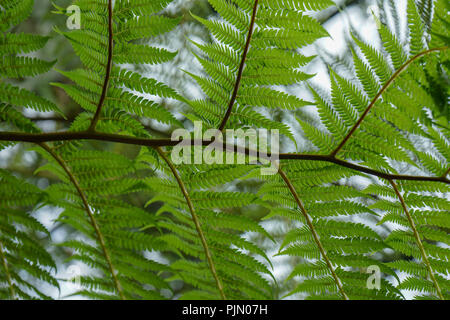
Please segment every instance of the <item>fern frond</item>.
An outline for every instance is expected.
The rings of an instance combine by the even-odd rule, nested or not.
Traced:
[[[2,273],[0,280],[0,287],[6,288],[8,293],[2,294],[2,299],[51,299],[48,295],[42,292],[40,282],[59,288],[59,284],[55,278],[52,271],[56,271],[56,265],[53,259],[43,246],[42,241],[42,234],[48,236],[49,232],[42,224],[31,215],[32,206],[45,201],[46,195],[35,186],[15,177],[3,169],[0,172],[0,245],[0,269]]]
[[[107,292],[111,297],[118,296],[124,299],[145,298],[163,298],[159,290],[169,287],[153,270],[149,269],[154,263],[141,254],[146,250],[162,250],[167,246],[162,241],[150,235],[134,230],[151,225],[155,225],[156,221],[151,217],[145,218],[148,214],[144,211],[118,199],[121,194],[140,191],[139,180],[135,179],[128,179],[128,184],[126,176],[134,172],[138,169],[132,161],[122,156],[91,151],[71,151],[67,148],[59,150],[65,155],[64,159],[47,145],[42,146],[49,154],[42,153],[49,161],[49,165],[42,169],[51,171],[61,177],[62,183],[50,186],[47,191],[50,196],[50,202],[65,209],[57,219],[82,233],[85,238],[95,242],[95,246],[87,245],[83,242],[71,241],[59,245],[72,248],[77,254],[71,259],[78,259],[106,275],[106,278],[98,277],[86,277],[83,285],[87,289],[82,293],[91,296],[97,290]],[[144,284],[158,284],[156,291],[144,288]],[[135,261],[142,261],[138,265]],[[147,261],[149,266],[144,266]]]
[[[49,62],[37,58],[19,55],[30,53],[43,48],[50,38],[36,35],[24,34],[5,33],[0,40],[0,78],[2,78],[0,85],[0,116],[4,121],[8,122],[21,131],[30,132],[39,132],[40,130],[30,121],[23,116],[21,111],[25,108],[43,112],[55,112],[61,114],[59,108],[50,101],[44,98],[38,96],[32,92],[4,82],[3,79],[35,76],[49,71],[56,61]],[[30,15],[35,1],[32,0],[22,1],[9,1],[3,4],[0,10],[1,21],[0,26],[0,30],[4,32],[8,31],[12,26],[20,23]]]
[[[316,2],[309,1],[291,2],[282,3],[275,2],[255,1],[251,2],[245,1],[232,2],[227,0],[215,0],[210,2],[225,21],[207,20],[194,16],[200,22],[211,32],[215,39],[214,43],[206,45],[195,44],[202,52],[203,56],[196,56],[206,72],[206,77],[191,75],[209,99],[188,103],[200,117],[209,123],[216,125],[222,131],[230,119],[229,126],[235,128],[240,125],[246,125],[267,128],[268,119],[257,111],[258,107],[279,108],[294,110],[310,104],[292,95],[269,88],[275,85],[289,85],[309,79],[312,76],[295,69],[308,63],[311,59],[289,50],[300,48],[328,34],[314,19],[303,14],[300,10],[320,10],[332,4],[328,1]],[[215,119],[206,116],[196,107],[199,103],[203,105],[208,104],[209,100],[216,104]],[[255,118],[262,119],[243,122],[233,120],[233,113],[247,109],[246,113],[253,112]],[[292,137],[288,130],[283,130],[282,134]]]
[[[154,37],[169,31],[176,26],[178,20],[155,14],[155,10],[160,11],[171,1],[161,1],[151,4],[140,2],[136,4],[129,1],[119,1],[113,6],[111,1],[90,2],[79,1],[75,2],[87,15],[80,30],[74,30],[67,32],[58,31],[69,40],[86,69],[60,72],[74,81],[76,85],[69,85],[58,83],[54,85],[64,89],[81,107],[94,114],[90,128],[95,128],[97,122],[107,118],[111,121],[123,121],[126,115],[122,113],[120,119],[111,119],[111,115],[118,114],[118,111],[126,111],[131,122],[132,116],[144,117],[179,126],[181,125],[170,112],[157,102],[150,100],[139,95],[146,93],[156,96],[178,98],[179,96],[176,92],[154,79],[143,77],[127,69],[122,65],[130,62],[140,64],[159,64],[173,59],[176,54],[167,50],[133,42],[140,39]]]

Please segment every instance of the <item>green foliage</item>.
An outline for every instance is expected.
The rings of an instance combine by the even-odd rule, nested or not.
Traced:
[[[209,1],[225,21],[215,19],[207,20],[195,16],[211,33],[216,40],[211,44],[203,45],[193,42],[204,57],[196,56],[207,75],[203,76],[192,75],[207,97],[202,100],[197,99],[189,103],[198,118],[214,127],[218,126],[231,104],[235,106],[227,128],[239,128],[243,125],[258,128],[276,128],[287,137],[294,139],[289,128],[275,125],[272,121],[261,114],[257,109],[282,107],[289,110],[295,110],[311,103],[271,87],[278,85],[290,85],[308,79],[312,76],[297,69],[312,60],[298,53],[297,50],[328,34],[315,19],[305,15],[299,10],[319,10],[331,5],[331,1],[295,1],[283,3],[263,1],[255,6],[246,1],[238,2],[223,0]],[[204,113],[201,106],[214,103],[214,112]],[[233,90],[237,86],[236,99],[232,100]]]
[[[56,264],[51,256],[44,248],[39,238],[50,232],[42,224],[31,215],[27,209],[46,201],[47,194],[35,186],[15,177],[1,168],[0,173],[0,195],[2,202],[0,220],[0,268],[1,272],[0,279],[0,298],[5,299],[14,299],[18,298],[25,299],[51,299],[40,288],[39,283],[45,282],[59,289],[59,284],[52,273],[56,268]],[[20,188],[20,194],[16,193]]]
[[[210,19],[190,14],[211,36],[211,42],[188,41],[193,54],[204,72],[200,75],[185,70],[204,94],[191,100],[160,80],[140,73],[144,65],[161,65],[178,57],[176,52],[148,43],[176,29],[181,19],[170,16],[165,9],[172,0],[75,0],[82,13],[81,29],[65,31],[55,27],[55,33],[70,43],[80,63],[71,70],[52,68],[56,62],[42,60],[36,52],[44,47],[51,37],[15,32],[14,28],[32,13],[33,0],[0,0],[0,151],[20,142],[33,142],[25,148],[40,159],[33,176],[45,176],[45,184],[0,168],[0,299],[51,299],[42,287],[59,288],[63,280],[79,282],[83,288],[72,295],[96,299],[277,299],[293,295],[313,299],[404,299],[408,290],[419,299],[450,299],[449,264],[449,175],[450,147],[448,123],[448,1],[407,1],[407,39],[398,33],[398,14],[392,11],[393,27],[378,17],[380,48],[368,43],[354,30],[351,36],[351,67],[355,77],[350,78],[331,68],[329,94],[308,82],[314,75],[305,72],[305,68],[315,57],[302,55],[300,50],[329,35],[311,13],[333,6],[332,0],[208,0],[217,15]],[[302,148],[307,148],[298,140],[299,132],[313,148],[281,156],[277,175],[262,175],[263,161],[250,165],[234,164],[173,164],[169,157],[173,143],[154,135],[145,125],[152,121],[172,129],[184,128],[189,121],[202,121],[203,129],[275,129]],[[40,77],[52,69],[62,76],[52,84],[82,108],[65,132],[47,133],[28,117],[30,111],[65,115],[65,108],[19,85],[24,77]],[[66,263],[85,265],[87,271],[76,279],[56,279],[55,247],[66,250]],[[34,216],[37,209],[59,208],[54,222],[69,231],[65,241],[55,243],[49,230]],[[275,257],[293,258],[294,264],[283,282],[274,275],[274,258],[261,242],[277,248]],[[309,84],[311,103],[293,94],[289,87],[298,83]],[[281,241],[262,223],[262,218],[282,225]],[[369,272],[380,270],[380,288],[374,289],[368,285]],[[318,116],[315,120],[299,112],[304,106],[314,106]],[[167,100],[179,107],[169,109]]]

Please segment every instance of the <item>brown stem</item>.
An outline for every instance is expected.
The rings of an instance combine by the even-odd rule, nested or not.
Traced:
[[[446,184],[450,184],[450,180],[445,177],[416,176],[412,175],[392,174],[372,169],[359,165],[343,160],[335,158],[329,155],[320,155],[298,154],[280,154],[279,157],[280,159],[291,160],[303,160],[320,161],[332,163],[360,172],[365,173],[382,178],[390,180],[396,180],[419,181],[441,182]]]
[[[219,131],[223,131],[229,118],[231,115],[234,104],[236,100],[245,64],[254,28],[255,21],[258,8],[258,1],[260,0],[255,0],[253,8],[252,15],[246,41],[240,64],[237,75],[236,80],[231,98],[225,115],[219,127]]]
[[[381,89],[373,99],[369,105],[350,131],[344,138],[338,146],[331,154],[334,158],[337,154],[344,146],[354,133],[359,127],[372,108],[382,95],[387,90],[403,71],[404,71],[414,62],[420,58],[424,56],[434,52],[443,51],[448,49],[448,47],[443,47],[439,48],[434,48],[420,53],[413,57],[404,64],[398,69]]]
[[[433,283],[435,288],[436,288],[438,297],[442,300],[444,300],[443,293],[442,295],[441,289],[434,275],[433,270],[429,261],[419,234],[416,227],[411,215],[402,196],[399,191],[397,185],[394,181],[390,180],[389,181],[393,188],[398,198],[407,217],[409,223],[414,235],[415,239],[427,268],[431,279]]]
[[[84,205],[86,211],[97,236],[99,243],[101,247],[112,276],[115,287],[120,296],[122,300],[127,300],[123,292],[122,288],[118,279],[108,251],[105,243],[103,235],[97,222],[91,210],[86,197],[79,183],[62,157],[61,157],[55,152],[45,143],[38,144],[45,150],[54,158],[67,174],[70,180],[76,189]]]
[[[315,242],[332,275],[332,276],[335,281],[340,293],[345,300],[349,300],[349,298],[345,292],[343,288],[342,284],[333,267],[320,240],[319,236],[317,233],[309,215],[306,210],[293,185],[282,169],[281,168],[277,171],[288,187],[290,191],[301,211],[311,232]]]
[[[15,294],[14,285],[13,286],[11,275],[9,271],[8,265],[6,259],[6,257],[3,250],[3,246],[1,242],[0,243],[0,257],[2,261],[3,266],[5,271],[6,278],[8,283],[10,294],[12,300],[16,300],[17,298]]]
[[[101,114],[102,107],[106,98],[109,85],[111,71],[112,67],[113,47],[113,17],[112,0],[108,0],[108,56],[106,68],[106,73],[103,85],[102,91],[97,107],[96,112],[93,118],[90,126],[88,131],[95,131],[96,126]]]
[[[160,147],[156,148],[158,153],[163,159],[169,167],[177,182],[189,208],[191,215],[193,221],[197,232],[200,238],[204,251],[206,257],[212,274],[215,280],[218,289],[223,300],[226,300],[226,298],[223,287],[216,270],[206,239],[202,230],[201,225],[188,192],[178,172],[173,164]]]
[[[178,140],[141,138],[123,135],[84,131],[80,132],[62,132],[42,133],[0,132],[0,141],[23,142],[37,143],[38,144],[45,142],[58,141],[83,140],[91,140],[113,142],[134,145],[146,146],[154,148],[168,146],[174,146],[179,144],[183,141]],[[450,180],[445,176],[437,177],[391,174],[372,169],[339,159],[329,155],[299,154],[288,154],[282,153],[280,154],[269,154],[265,156],[260,155],[260,158],[268,159],[277,156],[282,160],[301,160],[320,161],[332,163],[360,172],[365,173],[389,180],[400,180],[421,181],[440,182],[450,184]],[[249,154],[257,154],[256,152],[248,149],[237,148],[233,145],[224,145],[225,151]],[[210,140],[187,140],[185,143],[189,145],[199,145],[207,146],[213,142]]]

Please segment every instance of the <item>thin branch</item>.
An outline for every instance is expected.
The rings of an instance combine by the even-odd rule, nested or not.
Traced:
[[[332,163],[360,172],[372,175],[381,178],[391,180],[399,180],[418,181],[441,182],[446,184],[450,184],[450,180],[445,177],[420,176],[410,175],[392,174],[372,169],[359,165],[343,160],[335,158],[329,155],[320,155],[298,154],[280,154],[279,157],[280,159],[291,160],[303,160],[320,161]]]
[[[329,259],[317,233],[310,217],[306,210],[293,185],[282,169],[281,168],[277,171],[288,187],[291,193],[299,207],[302,213],[311,232],[315,242],[332,275],[341,294],[345,300],[349,300],[349,298],[345,292],[342,285],[341,281],[337,275]]]
[[[219,131],[223,131],[229,118],[231,115],[234,104],[236,100],[241,81],[246,59],[250,44],[254,28],[255,21],[258,8],[258,1],[260,0],[255,0],[253,10],[246,41],[240,64],[237,75],[236,80],[231,98],[225,115],[219,127]]]
[[[203,247],[211,272],[215,280],[218,289],[223,300],[226,300],[226,298],[223,287],[216,270],[209,247],[201,227],[201,225],[188,192],[177,170],[173,164],[168,157],[167,157],[162,149],[158,147],[156,150],[163,159],[167,164],[172,172],[182,192],[188,206],[195,226]]]
[[[3,246],[1,242],[0,243],[0,256],[5,272],[6,277],[8,284],[9,289],[11,298],[12,300],[16,300],[17,298],[15,293],[14,286],[12,282],[11,274],[10,274],[6,258],[5,254],[3,250]]]
[[[374,98],[361,116],[349,132],[344,138],[338,146],[331,154],[334,158],[337,154],[344,146],[354,133],[359,127],[365,118],[369,113],[376,102],[380,99],[383,94],[393,83],[400,75],[404,71],[414,62],[420,58],[431,53],[447,50],[449,48],[447,47],[434,48],[420,53],[413,57],[404,64],[397,70],[380,90]]]
[[[111,71],[112,67],[113,47],[113,17],[112,0],[108,0],[108,56],[106,68],[106,72],[104,81],[102,91],[97,107],[96,112],[89,128],[89,131],[95,131],[96,126],[101,114],[102,107],[106,98],[109,85]]]
[[[146,146],[154,148],[168,146],[175,146],[183,142],[179,140],[139,138],[130,136],[97,132],[91,132],[84,131],[80,132],[63,132],[41,133],[0,132],[0,141],[39,143],[55,141],[86,140],[91,140],[113,142],[134,145]],[[450,180],[445,176],[438,177],[422,176],[391,174],[361,166],[344,160],[338,159],[330,155],[296,154],[281,154],[258,155],[261,158],[269,160],[277,156],[282,160],[304,160],[330,162],[347,168],[389,180],[400,180],[421,181],[440,182],[450,184]],[[247,149],[238,148],[234,145],[224,145],[225,151],[243,153],[249,155],[254,155],[258,152]],[[191,145],[201,145],[205,146],[209,145],[214,141],[208,140],[187,140],[186,144]]]
[[[66,132],[55,132],[34,134],[30,133],[12,132],[0,132],[0,141],[23,142],[37,143],[62,141],[81,140],[94,140],[130,144],[139,145],[152,147],[173,146],[179,143],[179,141],[171,141],[171,139],[165,138],[158,139],[140,138],[130,136],[97,132],[82,131],[76,132],[64,131]]]
[[[122,288],[118,279],[107,248],[104,239],[103,235],[100,230],[99,226],[91,210],[86,197],[79,183],[62,157],[61,157],[55,152],[45,143],[38,144],[51,155],[59,164],[67,174],[70,180],[76,189],[83,203],[92,225],[96,233],[106,261],[109,267],[113,280],[115,287],[119,294],[122,300],[127,300],[123,292]]]
[[[442,300],[444,300],[443,293],[442,295],[441,289],[434,275],[433,270],[429,261],[419,234],[416,227],[411,215],[402,196],[399,191],[397,185],[394,181],[390,180],[389,181],[393,188],[401,204],[409,222],[411,228],[414,234],[415,239],[421,253],[423,259],[426,265],[431,279],[433,283],[435,288],[436,288],[438,297]]]

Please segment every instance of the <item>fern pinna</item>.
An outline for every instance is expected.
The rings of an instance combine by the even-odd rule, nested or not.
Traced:
[[[34,298],[51,299],[40,288],[43,281],[57,288],[59,284],[52,272],[56,269],[56,263],[50,254],[45,250],[41,238],[50,232],[30,214],[34,207],[46,202],[47,194],[36,186],[14,176],[6,170],[0,169],[0,197],[1,201],[0,212],[0,258],[1,262],[0,285],[0,295],[2,299],[30,299]],[[40,132],[39,128],[24,116],[19,108],[29,108],[40,111],[58,111],[57,106],[45,99],[38,96],[31,92],[3,81],[4,78],[18,78],[35,75],[49,70],[55,63],[20,55],[42,48],[49,38],[40,36],[21,33],[19,34],[6,33],[11,27],[25,19],[32,13],[33,1],[1,1],[0,6],[0,30],[3,34],[0,41],[0,52],[1,56],[0,71],[1,80],[0,85],[0,118],[4,127],[29,132]],[[2,141],[0,145],[0,150],[13,145],[13,143]]]
[[[192,100],[132,66],[161,64],[172,60],[178,53],[148,43],[176,28],[181,21],[166,14],[170,0],[74,0],[81,12],[81,28],[69,31],[55,27],[56,37],[65,37],[80,60],[80,69],[54,68],[55,61],[39,60],[35,52],[45,46],[50,37],[13,32],[14,27],[31,15],[34,0],[4,0],[0,2],[0,56],[0,149],[9,149],[22,142],[43,161],[33,174],[48,173],[50,185],[39,189],[34,180],[0,169],[0,297],[6,299],[52,298],[41,289],[43,281],[58,289],[62,283],[55,278],[57,264],[48,247],[49,231],[32,215],[37,208],[59,208],[61,212],[55,222],[73,230],[65,241],[51,244],[71,252],[66,263],[79,262],[89,269],[74,280],[83,287],[72,295],[98,299],[276,299],[291,296],[313,299],[403,299],[412,296],[422,299],[448,299],[450,295],[449,268],[449,191],[448,66],[448,1],[407,1],[407,36],[404,42],[395,5],[374,17],[381,46],[370,45],[353,29],[349,38],[349,61],[329,70],[331,90],[316,87],[305,67],[316,58],[302,54],[302,49],[329,35],[313,14],[334,5],[331,0],[208,0],[217,16],[209,20],[192,13],[192,18],[212,35],[212,42],[189,41],[190,48],[205,73],[201,75],[185,70],[204,94]],[[153,136],[144,124],[150,119],[174,130],[200,120],[203,129],[278,129],[292,152],[276,154],[281,159],[275,175],[262,175],[263,156],[257,164],[175,164],[171,157],[172,147],[179,142]],[[45,132],[26,115],[29,110],[64,115],[63,107],[20,86],[21,79],[46,73],[53,68],[65,79],[51,84],[73,99],[81,109],[66,131]],[[261,242],[278,247],[276,256],[294,257],[295,264],[286,279],[276,277],[274,260]],[[255,209],[265,214],[264,220],[284,225],[280,243],[259,219],[245,214]],[[307,84],[313,101],[298,98],[291,85]],[[378,288],[368,285],[369,270],[380,271]],[[163,99],[177,104],[183,112],[170,111]],[[314,106],[317,118],[302,113],[305,106]],[[227,153],[250,153],[229,145]],[[133,147],[129,152],[117,152],[118,144]],[[252,233],[265,241],[253,241]],[[100,149],[95,141],[107,144]]]

